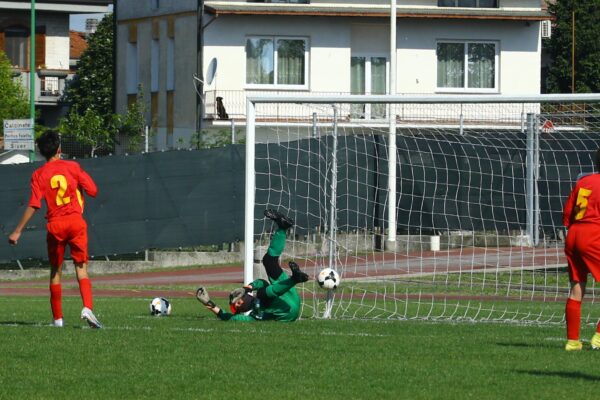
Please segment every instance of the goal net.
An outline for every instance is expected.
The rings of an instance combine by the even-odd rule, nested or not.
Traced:
[[[257,96],[249,99],[247,109],[245,243],[253,243],[245,251],[245,281],[251,280],[261,269],[254,269],[270,239],[273,224],[263,217],[263,209],[276,208],[296,221],[281,259],[284,269],[291,258],[313,277],[326,266],[338,270],[342,284],[334,291],[323,291],[314,280],[300,286],[304,317],[479,320],[553,323],[562,321],[569,282],[563,249],[566,232],[562,224],[562,205],[579,175],[594,171],[594,155],[600,143],[600,95],[517,97],[491,96],[367,96],[309,97]],[[596,295],[590,284],[582,315],[590,321],[598,320],[591,307]]]

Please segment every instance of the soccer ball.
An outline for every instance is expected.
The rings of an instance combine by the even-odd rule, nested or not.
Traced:
[[[161,297],[157,297],[152,300],[150,304],[150,311],[151,315],[158,316],[166,316],[171,314],[171,306],[170,302],[166,299]]]
[[[340,283],[340,277],[337,271],[330,268],[325,268],[321,270],[317,277],[317,282],[321,288],[329,290],[336,289]]]

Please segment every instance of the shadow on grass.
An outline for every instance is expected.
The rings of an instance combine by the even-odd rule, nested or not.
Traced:
[[[593,375],[585,373],[578,372],[558,371],[549,371],[527,370],[516,370],[516,372],[535,376],[549,376],[566,378],[571,379],[580,379],[592,381],[597,381],[600,379],[600,375]]]
[[[509,342],[499,342],[495,344],[498,346],[510,347],[525,348],[557,348],[556,344],[540,342],[532,343],[517,342],[519,343],[512,342],[508,343]]]
[[[0,321],[0,326],[40,326],[40,322],[20,321]]]

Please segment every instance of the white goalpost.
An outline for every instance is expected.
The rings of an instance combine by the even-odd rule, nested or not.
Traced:
[[[440,319],[562,323],[569,284],[563,248],[566,231],[562,225],[562,206],[579,174],[594,171],[594,155],[600,144],[600,94],[521,96],[485,95],[408,96],[398,95],[362,96],[319,96],[253,95],[247,101],[244,281],[254,279],[255,249],[268,244],[272,227],[262,214],[265,208],[275,208],[295,219],[296,225],[290,233],[282,261],[294,259],[312,277],[327,266],[340,273],[342,284],[334,291],[323,291],[313,280],[299,286],[305,317],[384,319]],[[592,322],[599,317],[590,306],[596,299],[591,284],[582,315]]]

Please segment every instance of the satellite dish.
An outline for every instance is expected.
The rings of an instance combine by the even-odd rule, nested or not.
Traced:
[[[217,69],[217,60],[218,59],[214,58],[210,61],[207,71],[207,73],[206,77],[207,85],[211,85],[216,75]]]

